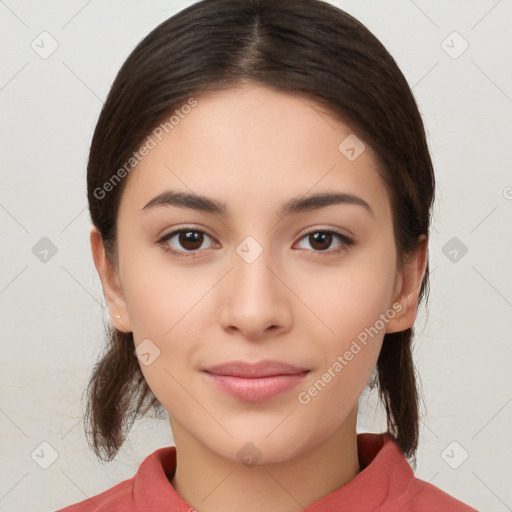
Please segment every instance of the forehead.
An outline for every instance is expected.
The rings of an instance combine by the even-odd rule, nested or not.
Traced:
[[[247,84],[235,88],[212,92],[195,97],[197,104],[193,109],[184,109],[175,116],[172,125],[160,126],[159,137],[152,136],[156,144],[131,172],[121,203],[140,211],[148,201],[166,189],[177,190],[215,197],[224,202],[257,211],[264,205],[268,208],[273,204],[280,205],[289,197],[329,190],[356,194],[372,205],[377,214],[385,214],[388,207],[384,183],[379,175],[377,160],[372,148],[355,136],[350,127],[329,115],[325,108],[308,98],[258,85]],[[251,195],[251,206],[246,200]]]

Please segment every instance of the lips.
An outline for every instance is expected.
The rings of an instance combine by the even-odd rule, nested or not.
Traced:
[[[300,368],[283,362],[268,360],[252,363],[241,361],[237,361],[221,364],[204,369],[203,371],[216,375],[231,376],[245,378],[259,378],[283,375],[297,375],[309,371],[307,368]]]
[[[220,390],[240,400],[251,402],[259,402],[273,398],[299,386],[309,372],[309,369],[301,368],[285,363],[277,361],[266,360],[255,363],[241,361],[237,361],[225,363],[206,368],[202,370],[208,382]]]

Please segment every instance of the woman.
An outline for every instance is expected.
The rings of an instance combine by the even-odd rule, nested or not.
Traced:
[[[307,511],[466,511],[475,510],[415,476],[406,459],[414,460],[418,442],[418,397],[411,348],[416,311],[428,288],[428,237],[435,181],[422,120],[407,82],[387,50],[362,24],[343,11],[318,0],[204,0],[180,12],[153,30],[133,51],[120,70],[101,113],[92,142],[88,167],[88,195],[92,222],[91,247],[111,315],[108,347],[91,376],[87,414],[91,447],[97,455],[111,461],[120,448],[132,422],[151,408],[168,413],[175,444],[148,455],[134,477],[62,511]],[[377,385],[387,413],[388,429],[383,434],[356,434],[358,399],[366,386]]]

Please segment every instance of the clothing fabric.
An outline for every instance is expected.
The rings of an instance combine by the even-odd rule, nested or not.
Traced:
[[[477,511],[431,484],[415,477],[413,471],[394,440],[388,434],[361,433],[357,435],[359,463],[362,470],[350,482],[305,508],[302,512],[477,512]],[[134,476],[95,496],[65,508],[56,512],[191,512],[196,511],[176,491],[170,483],[176,467],[176,446],[171,446],[158,449],[145,458]]]

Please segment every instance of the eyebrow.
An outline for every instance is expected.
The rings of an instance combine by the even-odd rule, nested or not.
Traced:
[[[278,215],[282,217],[292,214],[296,214],[315,210],[333,205],[357,205],[362,207],[370,214],[375,217],[375,213],[367,202],[358,196],[347,193],[326,192],[303,196],[298,196],[291,199],[284,203]],[[172,206],[190,209],[218,215],[225,217],[230,215],[229,209],[227,204],[205,196],[189,193],[167,190],[150,200],[142,209],[142,211],[147,211],[156,207],[163,206],[163,207]]]

